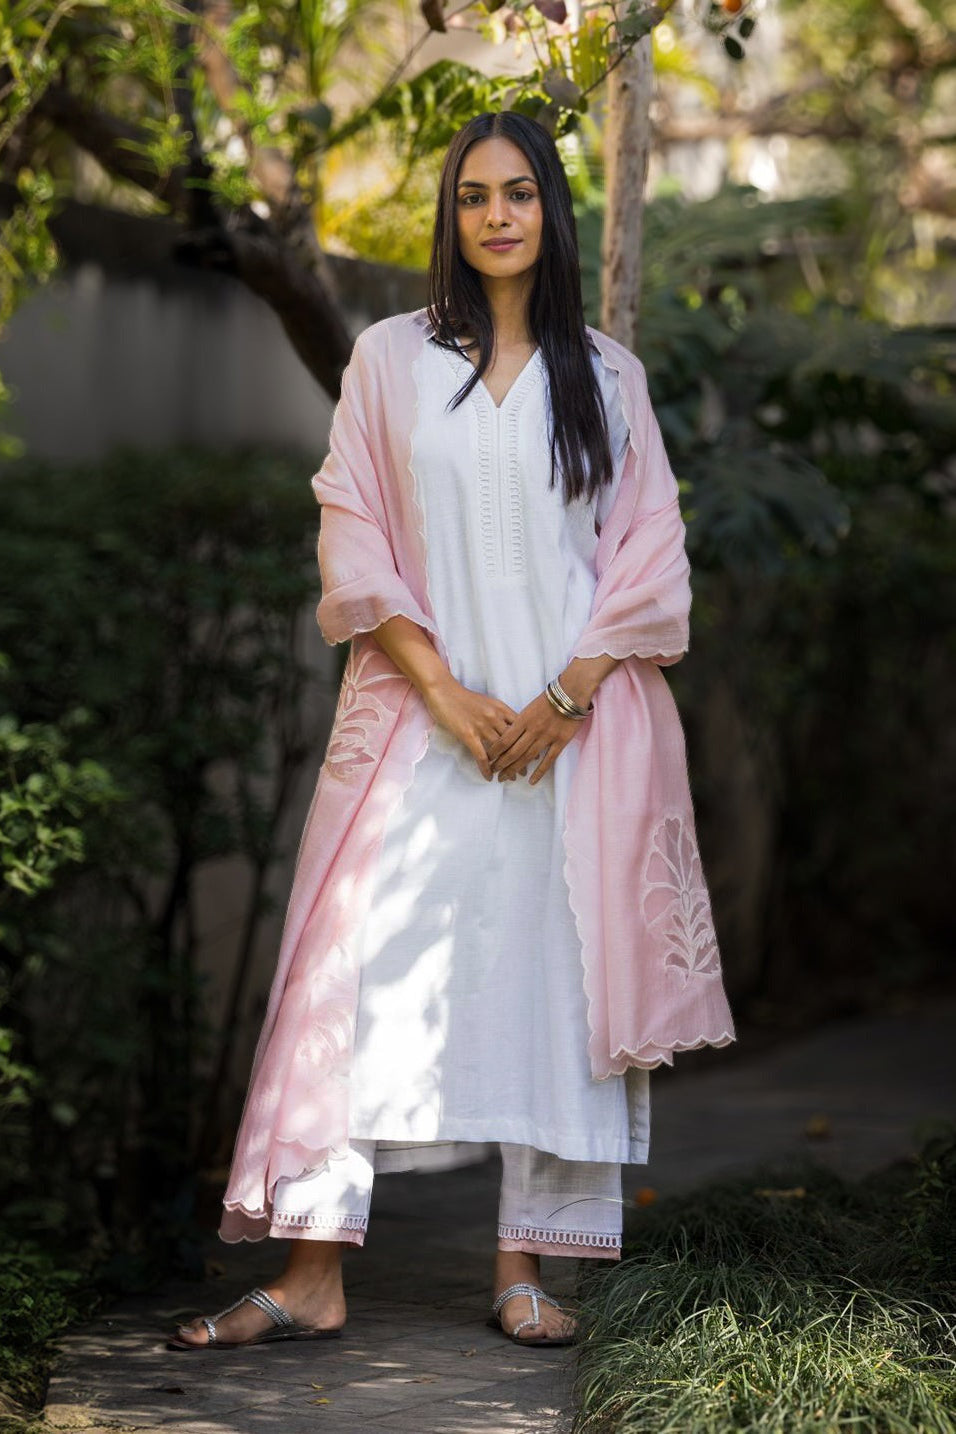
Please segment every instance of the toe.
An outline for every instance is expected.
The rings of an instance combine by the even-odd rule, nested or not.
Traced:
[[[176,1337],[185,1342],[193,1344],[203,1344],[208,1343],[208,1331],[200,1318],[188,1324],[178,1325],[176,1332]]]

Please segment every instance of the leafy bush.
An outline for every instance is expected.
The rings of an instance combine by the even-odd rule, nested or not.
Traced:
[[[22,906],[53,885],[57,874],[67,863],[81,862],[84,855],[83,823],[118,800],[119,795],[105,769],[89,760],[74,764],[67,760],[70,726],[76,726],[76,719],[62,727],[39,723],[22,726],[9,714],[0,715],[0,765],[4,784],[0,792],[0,947],[17,954],[19,967],[28,968],[36,961],[33,953],[23,943]],[[0,1131],[8,1148],[16,1143],[16,1135],[37,1084],[38,1073],[20,1060],[15,1032],[0,1025]],[[12,963],[8,961],[0,972],[0,1022],[12,998]],[[0,675],[8,669],[7,661],[0,658]]]
[[[69,736],[62,728],[43,724],[20,725],[11,714],[0,716],[0,765],[3,769],[5,785],[0,792],[0,871],[6,886],[29,898],[50,885],[56,872],[65,862],[82,860],[83,852],[81,822],[86,812],[113,800],[116,794],[103,767],[88,761],[74,766],[64,759]]]
[[[901,1434],[951,1434],[956,1426],[956,1322],[952,1302],[956,1270],[948,1234],[956,1207],[956,1141],[951,1134],[928,1145],[915,1168],[897,1167],[853,1186],[819,1169],[760,1172],[646,1209],[618,1267],[593,1277],[586,1290],[576,1387],[578,1434],[633,1434],[646,1430],[658,1434],[826,1434],[850,1427]]]
[[[78,1270],[61,1267],[54,1255],[34,1243],[19,1242],[0,1248],[0,1388],[8,1399],[27,1406],[36,1406],[42,1397],[44,1377],[53,1341],[81,1312],[88,1313],[96,1306],[96,1297]]]
[[[0,765],[5,779],[0,794],[0,944],[19,957],[20,970],[36,965],[33,952],[19,947],[30,926],[19,909],[42,892],[49,892],[63,867],[84,860],[84,823],[113,805],[120,795],[103,767],[88,760],[75,764],[68,760],[71,730],[82,725],[82,713],[60,726],[37,723],[21,725],[9,714],[0,717]],[[7,1208],[0,1265],[0,1406],[35,1405],[39,1399],[53,1339],[78,1315],[76,1296],[83,1279],[84,1250],[72,1250],[57,1256],[50,1249],[11,1237],[17,1211]],[[17,1032],[0,1026],[0,1134],[7,1155],[26,1146],[34,1096],[43,1096],[43,1075],[19,1059]],[[12,961],[5,961],[0,996],[0,1020],[11,999]],[[86,1289],[82,1306],[88,1309],[94,1296]],[[23,1427],[18,1418],[2,1424]],[[14,1178],[13,1168],[8,1166],[5,1179]],[[0,673],[9,670],[5,660],[1,660]]]
[[[257,1019],[246,1007],[246,984],[257,926],[268,907],[266,879],[278,852],[278,832],[294,780],[305,761],[317,761],[325,716],[308,697],[317,680],[302,657],[303,633],[317,585],[314,546],[318,515],[308,484],[309,460],[274,454],[210,455],[189,450],[168,455],[119,454],[106,463],[68,468],[31,461],[3,476],[5,522],[0,541],[0,646],[11,654],[4,704],[17,716],[2,729],[6,750],[28,740],[41,764],[7,811],[14,835],[30,801],[55,794],[65,813],[85,793],[84,864],[61,870],[54,888],[6,906],[1,951],[17,1063],[34,1073],[31,1103],[19,1112],[0,1182],[0,1199],[20,1230],[74,1227],[78,1241],[122,1254],[124,1281],[196,1259],[191,1211],[195,1161],[212,1158],[234,1112],[220,1103],[230,1087],[235,1042]],[[196,961],[195,882],[203,864],[229,856],[243,857],[253,877],[248,912],[237,926],[226,1020],[212,1031]],[[27,834],[5,849],[27,886],[78,840],[57,814],[33,830],[32,878],[16,865]],[[94,802],[104,767],[125,800]],[[37,1201],[32,1172],[44,1170],[44,1199]],[[64,765],[63,715],[69,713],[69,763]]]

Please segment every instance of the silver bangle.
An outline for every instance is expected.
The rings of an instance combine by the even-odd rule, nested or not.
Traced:
[[[553,679],[546,688],[546,695],[554,708],[562,715],[578,720],[583,720],[593,712],[594,705],[592,700],[587,709],[582,708],[571,699],[561,686],[557,679]]]
[[[554,678],[552,684],[556,696],[568,706],[576,715],[587,716],[593,711],[594,705],[592,700],[586,709],[578,706],[561,685],[558,678]]]

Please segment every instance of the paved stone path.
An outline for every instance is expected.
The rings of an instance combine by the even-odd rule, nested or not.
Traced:
[[[159,1296],[129,1298],[102,1318],[64,1339],[44,1417],[52,1428],[96,1434],[116,1430],[192,1434],[405,1434],[561,1434],[568,1429],[573,1350],[521,1350],[486,1326],[498,1176],[496,1161],[442,1174],[382,1176],[376,1182],[371,1230],[365,1248],[347,1255],[348,1327],[342,1340],[203,1353],[165,1351],[162,1333],[182,1318],[221,1308],[250,1286],[268,1279],[282,1253],[272,1240],[230,1248],[211,1241],[210,1257],[226,1268],[221,1279],[170,1286]],[[756,1163],[807,1154],[851,1176],[912,1151],[919,1122],[956,1116],[956,1063],[952,1059],[956,1004],[950,999],[878,1018],[833,1024],[767,1052],[685,1056],[680,1070],[654,1074],[651,1164],[627,1170],[626,1233],[638,1239],[640,1215],[632,1196],[641,1185],[665,1194]],[[545,1260],[544,1286],[564,1295],[573,1293],[574,1261]]]

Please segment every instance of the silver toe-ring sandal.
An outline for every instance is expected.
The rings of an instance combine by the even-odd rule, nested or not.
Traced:
[[[499,1330],[515,1343],[524,1346],[562,1346],[574,1344],[576,1340],[576,1334],[542,1336],[534,1338],[519,1338],[522,1329],[539,1324],[539,1301],[543,1301],[562,1311],[563,1305],[538,1287],[527,1283],[516,1283],[502,1292],[493,1303],[492,1316],[487,1322],[489,1327]],[[529,1295],[532,1303],[532,1317],[518,1323],[512,1331],[506,1330],[501,1321],[500,1313],[505,1303],[515,1295]]]
[[[342,1328],[311,1329],[300,1326],[287,1310],[264,1291],[257,1287],[212,1317],[201,1317],[208,1333],[208,1343],[195,1343],[172,1336],[167,1342],[167,1348],[181,1350],[229,1349],[288,1340],[312,1340],[329,1339],[341,1336]],[[218,1338],[216,1322],[239,1308],[245,1302],[252,1303],[272,1320],[274,1327],[246,1340],[240,1341],[223,1341]]]

